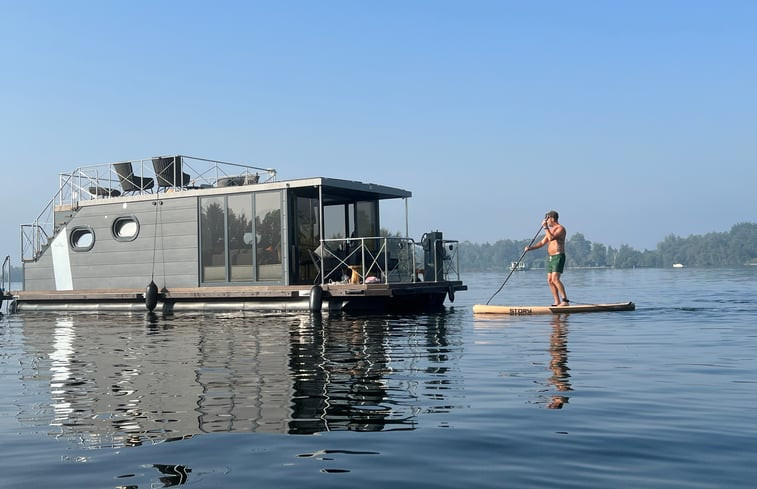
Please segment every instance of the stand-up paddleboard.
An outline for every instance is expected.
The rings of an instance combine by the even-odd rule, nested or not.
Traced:
[[[569,314],[574,313],[597,312],[630,311],[635,309],[635,305],[632,301],[622,303],[594,304],[581,304],[562,306],[510,306],[477,304],[473,306],[473,310],[474,314],[524,315],[549,314]]]

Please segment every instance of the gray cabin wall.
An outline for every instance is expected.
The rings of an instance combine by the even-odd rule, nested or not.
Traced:
[[[35,262],[24,262],[23,267],[24,277],[23,282],[24,290],[55,290],[55,284],[53,270],[53,266],[50,249]]]
[[[68,253],[74,290],[90,289],[145,288],[152,278],[159,287],[198,287],[198,214],[196,197],[117,202],[81,207],[66,225],[69,236],[76,227],[90,227],[94,232],[95,240],[93,247],[87,251],[75,251],[69,248]],[[25,290],[44,290],[55,289],[51,255],[49,247],[37,262],[25,264]],[[139,224],[139,233],[133,241],[119,241],[113,235],[112,226],[115,218],[135,216]]]

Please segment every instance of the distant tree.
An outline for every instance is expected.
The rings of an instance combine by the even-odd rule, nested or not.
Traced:
[[[657,268],[661,266],[659,255],[655,251],[645,250],[640,254],[639,266],[647,268]]]
[[[592,243],[592,246],[589,259],[591,266],[599,267],[603,267],[608,265],[608,257],[607,248],[603,244],[599,243]]]
[[[588,266],[590,262],[591,242],[586,240],[583,234],[579,233],[575,233],[567,240],[566,245],[567,262],[568,266]]]
[[[641,266],[642,262],[641,257],[641,253],[627,245],[623,244],[619,249],[615,261],[615,268],[635,268]]]
[[[757,224],[751,223],[741,223],[732,227],[730,234],[730,238],[726,247],[730,263],[745,264],[757,258]]]

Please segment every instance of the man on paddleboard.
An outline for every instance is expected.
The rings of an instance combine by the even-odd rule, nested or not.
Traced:
[[[565,251],[566,229],[558,222],[559,216],[557,211],[551,210],[545,216],[542,225],[545,231],[545,236],[541,241],[532,246],[526,246],[525,251],[530,251],[541,247],[548,243],[548,256],[546,264],[548,284],[554,298],[554,302],[552,306],[562,305],[567,306],[570,302],[566,295],[564,286],[560,279],[560,277],[563,272],[566,258]]]

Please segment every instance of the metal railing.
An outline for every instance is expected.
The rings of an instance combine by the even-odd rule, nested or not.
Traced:
[[[459,241],[442,239],[443,240],[434,240],[432,248],[438,252],[432,253],[434,265],[434,269],[437,273],[437,277],[433,277],[434,282],[440,279],[438,272],[441,269],[441,279],[447,281],[451,280],[454,274],[454,280],[460,280],[459,254],[458,249]],[[432,279],[432,277],[424,277],[424,279]]]
[[[460,280],[459,268],[458,240],[436,240],[431,244],[436,251],[429,255],[433,265],[434,277],[424,269],[424,256],[421,243],[416,243],[412,238],[388,237],[363,237],[359,238],[340,238],[324,239],[313,256],[319,271],[320,283],[376,283]]]
[[[10,256],[6,256],[0,269],[0,295],[4,295],[5,291],[10,291],[11,285],[11,267]]]
[[[122,183],[123,177],[119,176],[114,165],[127,162],[131,168],[131,174],[138,182],[151,181],[150,185],[139,185],[129,191],[133,195],[149,194],[161,191],[178,191],[192,189],[233,186],[276,181],[277,171],[272,168],[266,168],[182,155],[172,155],[78,167],[70,173],[60,173],[57,193],[47,202],[42,211],[32,223],[21,225],[21,261],[32,261],[37,259],[48,245],[62,218],[56,218],[56,210],[64,212],[74,212],[82,201],[120,197],[126,190]],[[188,184],[183,184],[183,177],[176,179],[174,175],[160,179],[156,172],[156,164],[158,159],[168,159],[174,165],[175,171],[187,174],[189,178]],[[174,184],[161,186],[159,182],[168,180]]]
[[[123,177],[118,174],[114,165],[126,163],[131,165],[132,175],[140,180],[149,179],[158,186],[142,186],[133,191],[133,195],[150,194],[160,191],[172,191],[262,183],[276,181],[277,169],[266,168],[182,155],[172,155],[102,164],[77,168],[73,172],[60,174],[59,190],[57,197],[57,205],[74,205],[79,201],[120,196]],[[157,160],[169,160],[169,165],[173,165],[175,172],[187,174],[190,179],[186,185],[175,175],[159,175],[156,170]],[[171,185],[160,185],[160,181],[170,181]]]
[[[364,237],[360,238],[341,238],[323,239],[320,248],[321,252],[315,254],[314,258],[318,263],[321,284],[332,283],[368,283],[411,282],[426,281],[430,282],[460,280],[458,246],[460,241],[443,239],[432,241],[430,249],[434,251],[425,256],[422,243],[417,243],[412,238],[390,237]],[[427,265],[433,265],[433,277],[430,270],[424,270]],[[423,263],[430,257],[431,263]]]
[[[314,254],[320,274],[320,283],[369,283],[414,282],[418,280],[416,272],[419,261],[415,253],[414,240],[410,238],[392,237],[357,237],[355,238],[338,238],[324,239]]]

